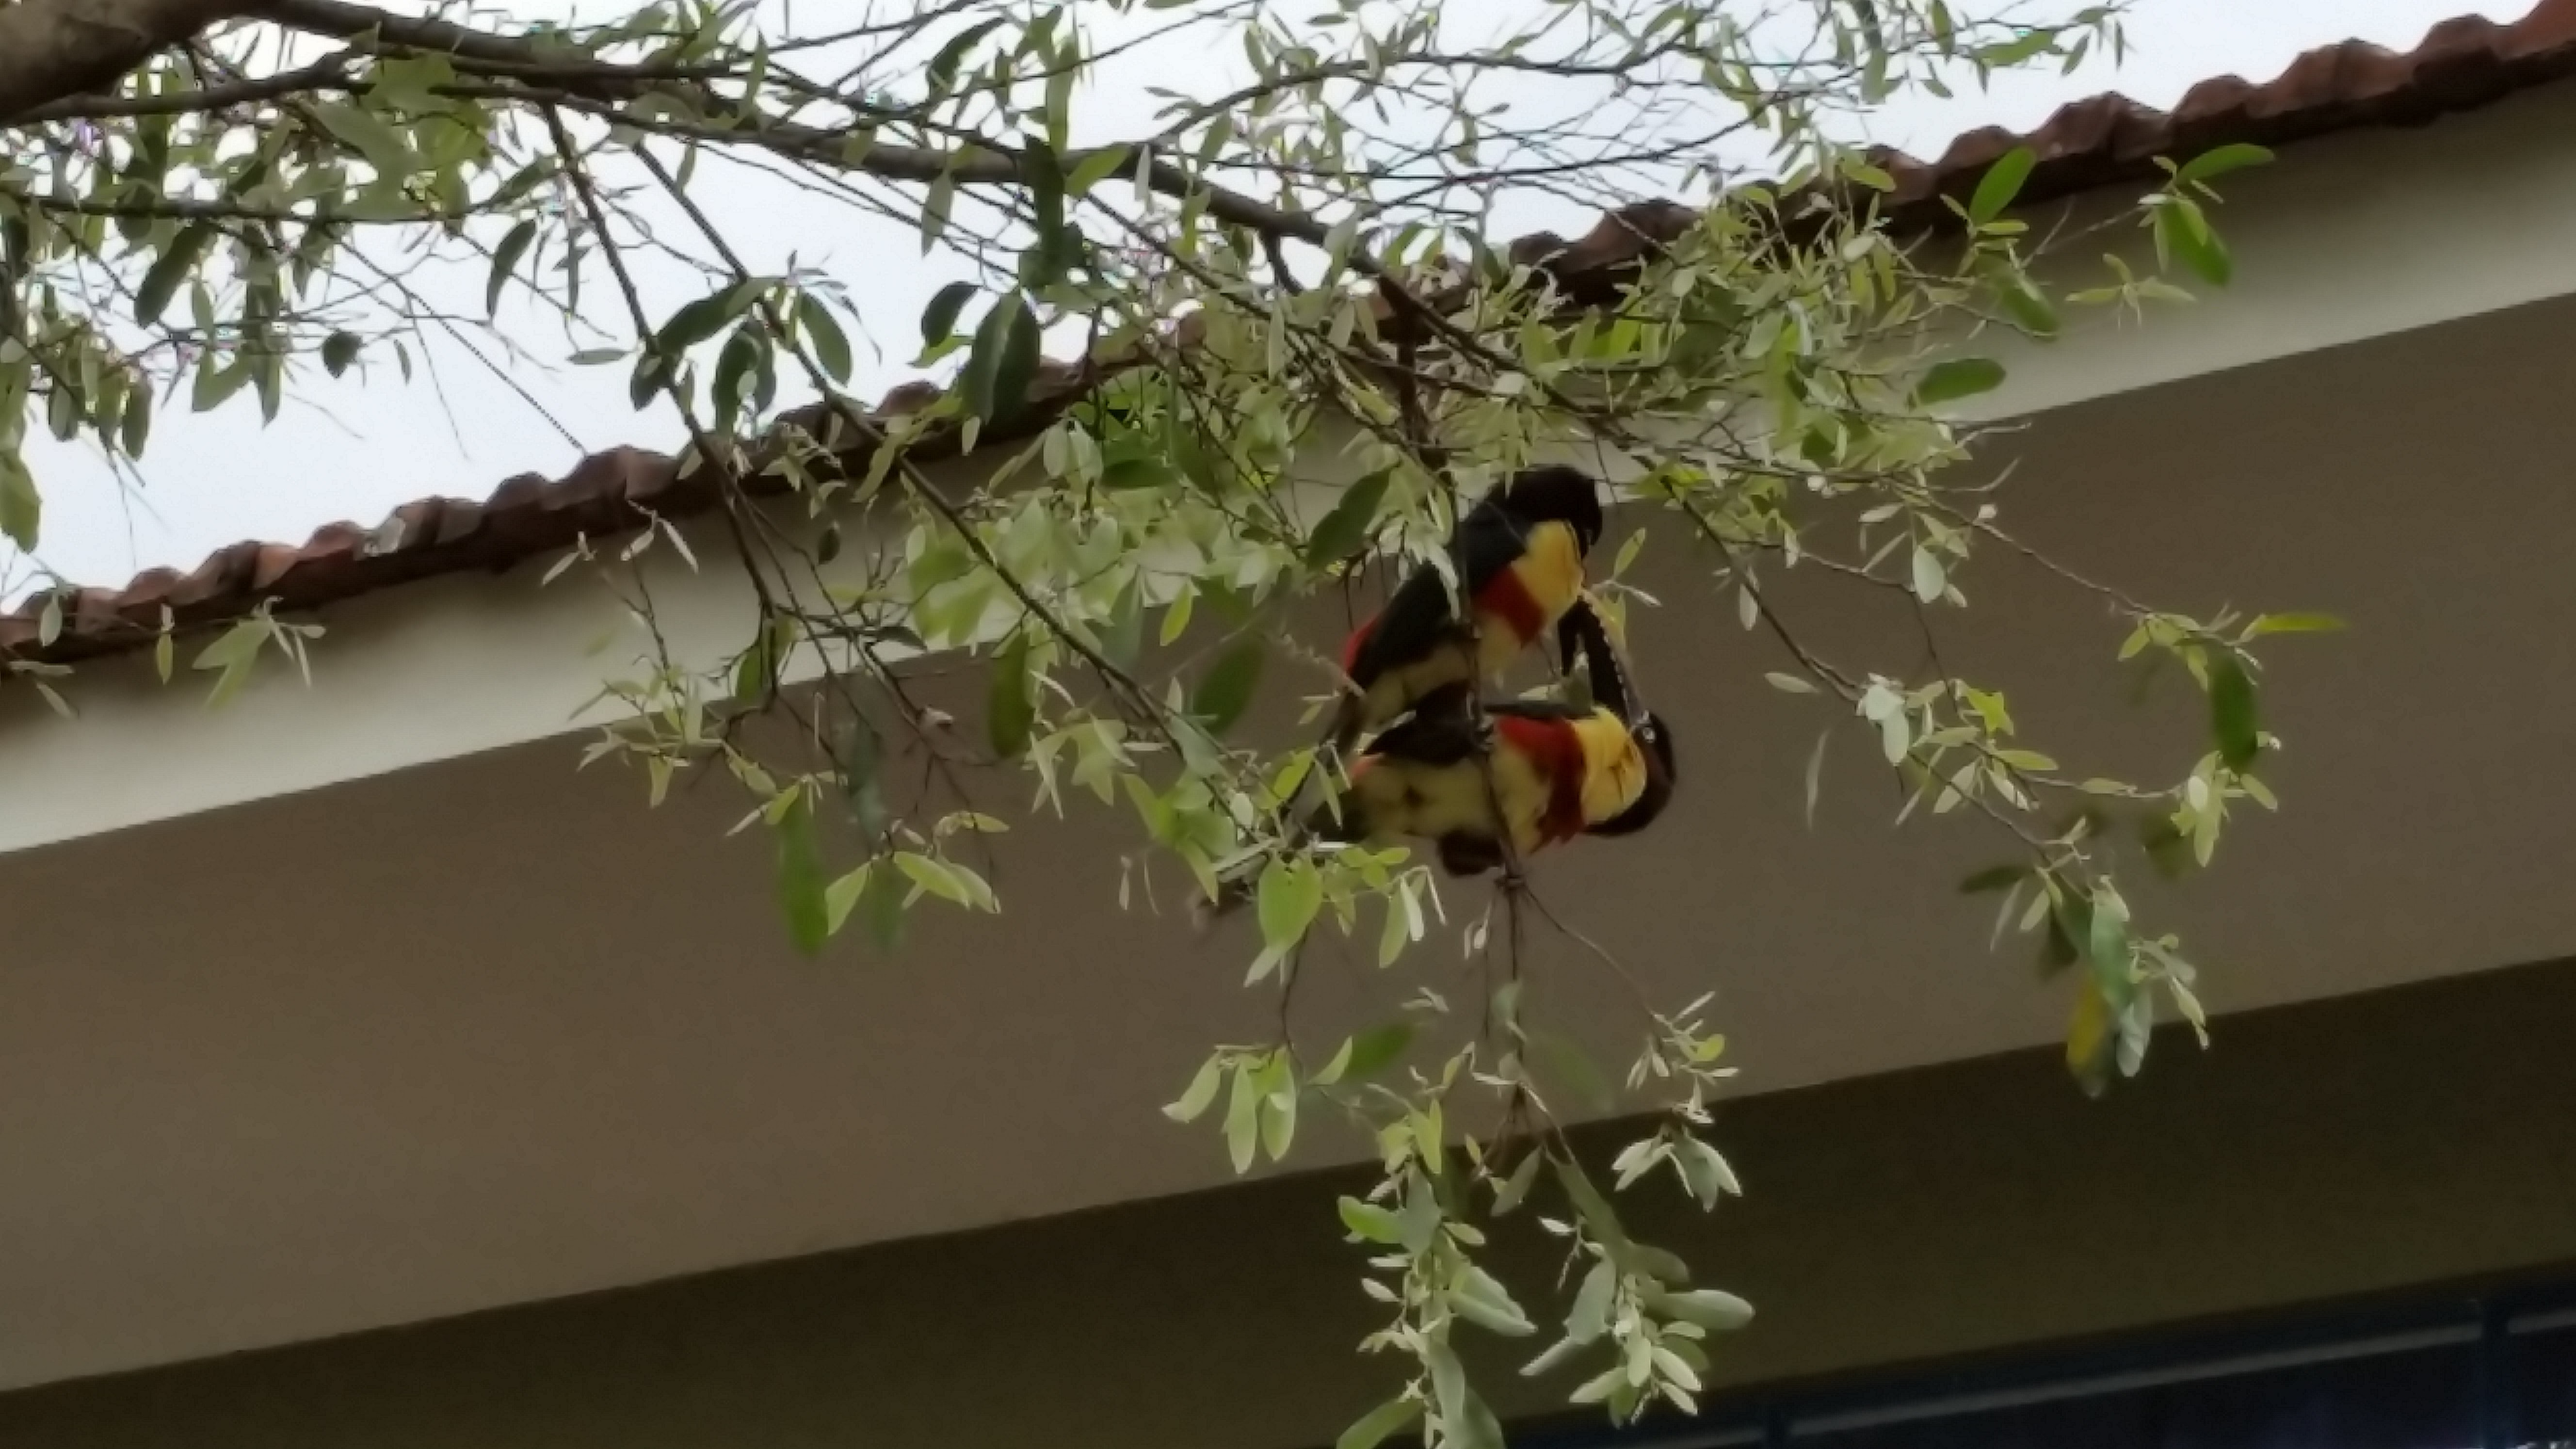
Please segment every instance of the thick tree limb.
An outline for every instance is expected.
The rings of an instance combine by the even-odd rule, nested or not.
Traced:
[[[240,0],[239,8],[290,29],[350,42],[372,38],[383,46],[443,54],[495,68],[532,72],[559,83],[587,79],[629,91],[671,78],[667,73],[650,68],[594,61],[560,39],[499,35],[434,18],[400,15],[346,0]]]
[[[531,100],[573,103],[626,100],[649,88],[683,99],[702,114],[726,122],[699,127],[668,119],[647,128],[686,135],[718,144],[755,146],[896,180],[928,183],[945,177],[960,185],[1024,185],[1027,173],[1014,148],[994,140],[963,151],[948,151],[877,141],[853,157],[846,134],[743,113],[734,101],[699,86],[666,78],[646,69],[594,61],[551,42],[489,33],[442,20],[398,16],[349,0],[240,0],[247,11],[290,28],[353,43],[369,36],[387,45],[441,53],[518,72],[531,84]],[[1174,163],[1157,159],[1147,168],[1150,189],[1177,199],[1205,192],[1210,216],[1263,235],[1321,245],[1330,229],[1321,222],[1196,178]],[[1060,158],[1067,169],[1094,153],[1085,150]],[[544,94],[547,85],[560,87],[559,94]],[[1125,145],[1101,148],[1133,153]]]
[[[106,88],[156,51],[185,40],[218,23],[251,11],[255,0],[22,0],[0,8],[0,124],[17,119],[25,112],[72,95]]]
[[[736,103],[707,89],[642,68],[599,62],[556,42],[484,32],[443,20],[398,15],[348,0],[21,0],[0,10],[0,117],[11,117],[104,87],[156,49],[186,38],[223,19],[250,15],[309,34],[443,53],[561,87],[559,98],[532,84],[530,100],[620,101],[652,89],[684,98],[703,114],[751,124],[748,130],[667,122],[655,127],[721,143],[755,145],[897,180],[928,182],[944,177],[965,185],[1007,185],[1025,182],[1024,165],[1012,149],[995,143],[962,153],[878,142],[853,158],[843,134],[739,113]],[[1206,182],[1159,158],[1147,170],[1151,188],[1175,199],[1205,192],[1211,216],[1268,237],[1321,244],[1329,230],[1321,222]],[[242,98],[267,97],[285,88],[275,79],[246,88]],[[1077,164],[1087,152],[1062,158],[1065,166]],[[296,80],[320,80],[308,67]]]

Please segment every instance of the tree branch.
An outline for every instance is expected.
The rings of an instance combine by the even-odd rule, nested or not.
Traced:
[[[155,52],[252,10],[257,0],[20,0],[0,9],[0,122],[14,122],[25,112],[69,96],[108,87]]]
[[[711,120],[703,126],[661,117],[649,124],[627,116],[611,117],[652,130],[718,144],[755,146],[893,180],[928,183],[947,178],[960,185],[1024,185],[1028,172],[1019,151],[995,140],[947,151],[876,140],[854,156],[849,132],[777,121],[727,96],[649,69],[598,61],[539,40],[497,35],[444,21],[399,16],[346,0],[235,0],[244,8],[280,25],[353,43],[371,35],[383,43],[459,57],[483,65],[509,69],[561,87],[566,95],[534,90],[526,99],[589,109],[601,100],[622,101],[650,89],[687,103]],[[1174,162],[1156,159],[1147,168],[1150,189],[1177,200],[1205,194],[1209,216],[1260,234],[1321,246],[1331,231],[1325,223],[1192,176]],[[1071,152],[1058,163],[1068,170],[1103,150],[1133,154],[1135,146],[1123,144]]]

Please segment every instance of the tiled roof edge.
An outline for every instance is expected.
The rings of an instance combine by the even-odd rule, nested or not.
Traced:
[[[1940,223],[1943,195],[1963,196],[1995,159],[2021,145],[2038,159],[2020,194],[2030,204],[2156,175],[2155,158],[2186,156],[2234,142],[2274,146],[2363,127],[2421,124],[2576,74],[2576,0],[2544,0],[2509,25],[2469,15],[2440,22],[2409,52],[2352,40],[2307,51],[2268,83],[2223,76],[2199,82],[2167,113],[2109,93],[2069,103],[2028,133],[1990,127],[1962,134],[1932,161],[1881,148],[1872,159],[1897,182],[1887,204],[1897,229],[1917,232]],[[513,476],[483,501],[431,497],[401,505],[373,529],[342,521],[316,530],[304,543],[242,542],[214,552],[192,570],[148,569],[120,587],[71,590],[57,637],[39,642],[49,593],[34,595],[0,618],[0,659],[65,663],[149,645],[161,628],[165,608],[183,629],[244,615],[270,600],[285,610],[305,610],[431,576],[509,567],[574,545],[631,531],[653,515],[678,519],[717,502],[709,476],[682,477],[672,456],[626,446],[586,456],[560,478]],[[1509,243],[1511,257],[1543,266],[1576,298],[1604,294],[1657,243],[1691,223],[1689,207],[1652,201],[1607,214],[1581,239],[1538,233]],[[1115,367],[1049,361],[1042,364],[1015,426],[986,436],[1029,435],[1059,414]],[[898,387],[873,409],[880,418],[912,412],[938,396],[937,384],[917,380]]]

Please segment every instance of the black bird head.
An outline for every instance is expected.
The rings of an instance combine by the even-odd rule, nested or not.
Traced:
[[[1677,781],[1677,769],[1671,733],[1659,717],[1649,712],[1632,727],[1632,733],[1642,747],[1646,761],[1646,783],[1637,800],[1616,816],[1590,827],[1586,833],[1597,836],[1618,836],[1636,833],[1653,823],[1671,802]]]
[[[1597,480],[1581,470],[1563,465],[1548,465],[1519,471],[1500,485],[1493,496],[1512,517],[1529,522],[1561,522],[1573,528],[1586,555],[1597,544],[1607,528]]]

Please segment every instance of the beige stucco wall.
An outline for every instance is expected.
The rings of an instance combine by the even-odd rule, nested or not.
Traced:
[[[572,768],[579,741],[558,739],[0,857],[0,1380],[28,1385],[1153,1196],[1223,1180],[1216,1142],[1157,1116],[1212,1041],[1262,1040],[1275,1008],[1240,985],[1248,944],[1110,905],[1130,823],[1096,808],[1004,838],[1000,918],[925,913],[893,960],[850,946],[808,963],[783,945],[761,841],[719,838],[743,807],[719,786],[646,812],[634,777]],[[2353,630],[2268,651],[2266,713],[2291,743],[2274,776],[2286,809],[2231,836],[2214,876],[2139,900],[2202,955],[2208,998],[2222,1013],[2576,953],[2564,863],[2576,854],[2576,504],[2563,393],[2572,299],[2053,412],[2024,439],[2005,517],[2054,556],[2162,603],[2334,609]],[[1684,746],[1684,801],[1652,834],[1543,861],[1541,889],[1667,1004],[1713,989],[1748,1092],[1874,1075],[2048,1040],[2066,1004],[1985,945],[1990,907],[1950,888],[2000,847],[1967,813],[1888,829],[1896,803],[1875,752],[1845,730],[1810,829],[1801,768],[1828,712],[1763,685],[1773,646],[1709,616],[1703,560],[1664,531],[1640,564],[1670,608],[1639,614],[1637,658]],[[2203,707],[2171,687],[2133,709],[2110,659],[2119,628],[2099,602],[1997,554],[1966,576],[1978,607],[1939,619],[1946,662],[2008,688],[2023,728],[2077,771],[2177,771],[2203,747]],[[1915,669],[1920,632],[1903,602],[1801,576],[1777,593],[1805,635],[1847,663]],[[1632,1001],[1572,942],[1538,933],[1532,996],[1570,1030],[1625,1053]],[[1300,1033],[1317,1041],[1418,982],[1461,988],[1445,946],[1388,975],[1336,956],[1300,986]],[[1757,1213],[1804,1201],[1796,1174],[1756,1173]],[[1319,1129],[1298,1145],[1306,1165],[1343,1147]],[[2222,1018],[2220,1053],[2257,1055]]]
[[[1762,1316],[1721,1361],[1733,1383],[1814,1376],[2576,1263],[2576,1074],[2565,1070],[2563,1023],[2576,1020],[2576,962],[2483,974],[2238,1017],[2221,1048],[2200,1056],[2177,1044],[2147,1081],[2100,1104],[2072,1092],[2046,1053],[2024,1053],[1769,1096],[1726,1108],[1719,1126],[1752,1191],[1713,1220],[1652,1211],[1640,1223],[1761,1304]],[[1349,1348],[1368,1324],[1328,1207],[1334,1184],[1309,1178],[744,1270],[419,1327],[0,1397],[0,1445],[10,1449],[332,1449],[797,1448],[828,1445],[1014,1449],[1285,1449],[1326,1442],[1377,1381]]]
[[[36,1383],[1170,1192],[1223,1177],[1214,1145],[1155,1116],[1209,1043],[1269,1030],[1270,1005],[1238,988],[1246,948],[1107,905],[1130,823],[1097,810],[1010,836],[1001,920],[926,916],[902,959],[792,960],[778,936],[758,838],[718,844],[741,803],[705,789],[647,815],[634,779],[573,771],[566,712],[599,682],[597,597],[539,589],[536,570],[426,583],[335,610],[313,692],[280,682],[210,716],[190,691],[102,687],[77,725],[32,712],[1,719],[0,871],[0,1384]],[[2113,346],[2063,345],[2019,374],[2044,385],[2005,518],[2053,555],[2162,604],[2335,609],[2355,631],[2273,650],[2266,713],[2293,742],[2276,774],[2289,810],[2232,836],[2219,874],[2170,904],[2223,1011],[2576,952],[2561,863],[2576,852],[2576,520],[2563,371],[2576,310],[2576,160],[2566,88],[2436,127],[2320,141],[2230,196],[2244,284]],[[1639,618],[1638,658],[1685,745],[1685,803],[1649,838],[1548,861],[1545,888],[1671,1002],[1715,986],[1751,1090],[1880,1073],[2044,1040],[2065,1006],[1985,951],[1985,910],[1948,887],[1997,848],[1968,821],[1885,828],[1895,803],[1864,740],[1837,743],[1820,812],[1805,826],[1801,766],[1826,716],[1761,684],[1777,654],[1705,606],[1706,564],[1665,527],[1640,567],[1671,607]],[[2108,611],[1994,550],[1966,580],[1979,606],[1942,630],[1946,661],[2009,686],[2024,727],[2072,763],[2165,776],[2200,748],[2200,705],[2183,690],[2129,710],[2111,668]],[[1056,1416],[1135,1406],[1151,1370],[1081,1373],[1105,1346],[1067,1287],[1005,1352],[1027,1438]],[[1902,599],[1834,593],[1810,571],[1777,587],[1806,635],[1849,663],[1916,670],[1918,627]],[[841,1427],[878,1383],[926,1384],[915,1359],[800,1350],[692,1384],[817,1376],[838,1396],[778,1395]],[[908,1269],[857,1294],[835,1280],[706,1336],[814,1342],[813,1315],[904,1304]],[[1822,1136],[1813,1171],[1762,1171],[1744,1219],[1800,1212],[1870,1146]],[[1630,1032],[1625,1003],[1561,940],[1548,973],[1578,1029]],[[617,1387],[642,1328],[582,1340],[606,1367],[543,1376],[674,1426],[688,1417]],[[1359,970],[1302,987],[1316,1035],[1411,981]],[[1259,1443],[1313,1438],[1345,1405],[1299,1387],[1243,1427]],[[1821,1226],[1794,1241],[1724,1237],[1753,1276],[1852,1251]],[[1922,1246],[1870,1289],[1772,1300],[1878,1304],[1909,1282],[1947,1283],[1959,1253]],[[1184,1228],[1171,1237],[1255,1242],[1234,1273],[1281,1274],[1330,1243]],[[2163,1313],[2164,1267],[2200,1242],[2111,1238],[2099,1252],[2158,1264],[2127,1313]],[[1211,1292],[1286,1314],[1277,1334],[1312,1349],[1321,1307],[1207,1275]],[[1038,1249],[1026,1275],[1083,1271],[1186,1275],[1144,1251],[1065,1256]],[[1786,1328],[1748,1348],[1747,1372],[1798,1372],[1838,1357]],[[2022,1299],[1991,1288],[1972,1305],[1896,1316],[1959,1338]],[[740,623],[741,601],[710,584],[681,610],[702,645]],[[950,1319],[904,1307],[892,1342],[927,1361]],[[356,1366],[280,1393],[384,1395]],[[884,1412],[907,1429],[959,1408],[934,1395]],[[1223,1336],[1169,1317],[1152,1330],[1196,1353]],[[2005,1236],[2034,1232],[2031,1191],[2012,1186]],[[2079,1303],[2114,1294],[2068,1277],[2043,1293]],[[1945,1105],[2001,1153],[2019,1138]],[[477,1386],[493,1414],[532,1416],[524,1401]],[[2171,1131],[2222,1131],[2174,1106]],[[2140,1193],[2204,1191],[2144,1174]],[[543,1355],[491,1349],[516,1374]],[[1833,1223],[1876,1223],[1858,1199]]]

